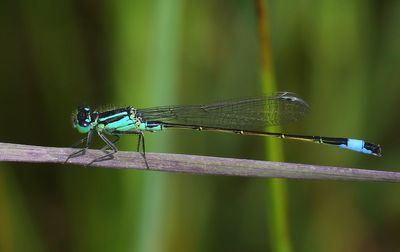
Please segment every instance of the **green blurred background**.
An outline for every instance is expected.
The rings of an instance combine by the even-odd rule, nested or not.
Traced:
[[[186,1],[182,0],[118,1],[37,0],[33,1],[0,1],[1,38],[0,42],[1,142],[63,147],[70,146],[81,137],[71,126],[71,112],[80,104],[147,107],[160,105],[205,103],[228,98],[262,95],[258,25],[255,1]],[[270,188],[263,179],[170,174],[157,172],[96,169],[67,165],[0,163],[0,251],[272,251],[276,248],[272,229],[267,227],[273,220]],[[399,133],[400,119],[398,115],[400,84],[400,1],[332,0],[310,1],[270,0],[267,4],[275,77],[279,90],[295,92],[309,103],[311,111],[304,121],[284,128],[285,132],[307,134],[364,138],[383,145],[383,157],[378,158],[327,146],[285,141],[283,145],[285,161],[313,164],[398,171],[399,165]],[[284,200],[287,206],[287,237],[292,251],[392,251],[400,248],[400,188],[394,184],[289,180]],[[209,132],[173,131],[146,135],[147,152],[183,153],[264,160],[266,155],[264,139]],[[137,138],[127,136],[117,145],[123,150],[135,150]]]

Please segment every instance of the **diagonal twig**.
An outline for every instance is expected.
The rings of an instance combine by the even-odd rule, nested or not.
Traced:
[[[395,172],[326,166],[253,160],[214,157],[177,154],[153,153],[146,153],[147,158],[150,170],[202,174],[222,175],[233,176],[293,178],[298,179],[342,180],[345,181],[370,181],[393,182],[400,182],[400,172]],[[70,148],[44,147],[38,146],[4,143],[0,143],[0,161],[38,163],[64,163],[67,157],[77,149]],[[115,159],[94,163],[90,166],[105,168],[116,169],[131,169],[146,170],[146,165],[140,153],[134,152],[121,151],[115,154]],[[71,159],[68,163],[78,165],[85,165],[103,153],[99,150],[88,150],[86,155]]]

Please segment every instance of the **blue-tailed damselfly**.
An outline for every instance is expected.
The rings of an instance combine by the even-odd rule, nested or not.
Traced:
[[[377,156],[381,156],[381,146],[362,140],[348,138],[313,136],[268,132],[264,131],[267,126],[283,125],[301,119],[308,110],[308,105],[301,99],[292,93],[280,92],[272,96],[243,99],[236,99],[205,105],[168,106],[140,109],[129,107],[114,109],[101,112],[93,111],[88,107],[79,107],[73,117],[73,126],[81,133],[88,134],[78,143],[85,143],[84,148],[70,155],[66,162],[71,158],[85,154],[91,142],[94,131],[107,145],[102,149],[106,154],[95,159],[90,163],[111,159],[118,150],[115,144],[119,139],[120,135],[131,134],[138,135],[137,151],[141,153],[148,168],[145,152],[144,132],[155,132],[173,128],[228,132],[245,135],[251,135],[268,136],[332,145],[358,152]],[[114,141],[109,140],[105,135],[116,136]],[[142,146],[142,152],[139,151]]]

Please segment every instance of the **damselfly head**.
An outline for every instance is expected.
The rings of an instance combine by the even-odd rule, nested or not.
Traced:
[[[90,125],[92,121],[91,118],[91,109],[88,107],[79,107],[76,111],[76,112],[73,119],[73,127],[77,129],[80,133],[87,133],[90,131],[91,127],[91,125]]]

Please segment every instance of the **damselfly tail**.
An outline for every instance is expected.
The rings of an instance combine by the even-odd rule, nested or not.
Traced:
[[[381,156],[381,148],[379,145],[368,142],[363,140],[348,138],[329,137],[317,136],[312,136],[289,134],[280,133],[272,132],[254,131],[235,129],[222,128],[212,127],[206,127],[191,125],[168,123],[162,123],[162,127],[166,128],[189,129],[211,131],[215,131],[233,133],[244,135],[249,135],[268,136],[275,137],[283,139],[289,139],[301,141],[305,141],[314,143],[332,145],[342,148],[354,151],[372,155],[377,156]]]

